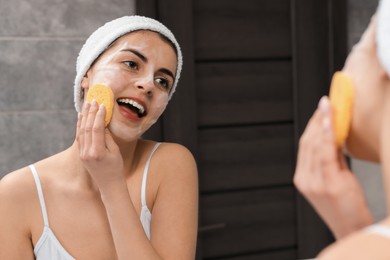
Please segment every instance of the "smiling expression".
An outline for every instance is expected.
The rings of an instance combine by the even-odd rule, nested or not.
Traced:
[[[112,118],[109,128],[115,136],[126,141],[129,141],[137,139],[156,122],[165,109],[169,99],[169,94],[173,86],[177,63],[177,57],[174,48],[156,32],[143,30],[133,32],[125,35],[116,40],[95,62],[84,77],[81,84],[84,91],[88,91],[89,87],[95,84],[104,84],[110,86],[114,94],[115,101]]]

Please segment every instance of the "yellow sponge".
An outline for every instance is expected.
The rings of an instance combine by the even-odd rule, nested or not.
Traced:
[[[333,123],[335,136],[336,146],[341,147],[345,142],[349,133],[352,117],[352,112],[354,96],[354,88],[352,80],[348,75],[342,72],[336,72],[333,76],[331,84],[329,96],[332,109],[333,119]]]
[[[88,91],[87,96],[87,101],[91,103],[93,99],[94,100],[99,104],[103,104],[106,110],[105,122],[105,126],[107,126],[111,120],[113,107],[114,105],[114,96],[112,91],[111,88],[105,85],[101,84],[96,84],[91,87]]]

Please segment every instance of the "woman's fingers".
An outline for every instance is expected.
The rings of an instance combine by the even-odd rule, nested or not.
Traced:
[[[96,115],[93,131],[93,136],[92,141],[93,145],[93,149],[101,155],[103,153],[107,150],[110,152],[116,152],[118,151],[118,147],[111,134],[111,133],[108,128],[105,127],[105,122],[106,110],[104,106],[105,105],[100,105],[98,111]]]
[[[349,169],[346,158],[343,153],[341,149],[337,151],[337,155],[339,163],[341,170],[349,170]]]
[[[97,102],[94,100],[90,103],[85,103],[77,124],[77,138],[79,146],[80,152],[80,156],[83,158],[96,158],[102,155],[106,149],[105,140],[105,132],[104,134],[105,125],[104,121],[105,115],[105,111],[104,106],[98,106]]]
[[[319,109],[317,109],[312,116],[309,121],[300,139],[299,144],[299,148],[297,162],[297,166],[294,181],[298,187],[305,190],[310,188],[312,186],[313,182],[318,180],[318,167],[316,164],[316,153],[320,144],[318,143],[319,139],[319,134],[321,130],[321,122],[322,118]]]
[[[104,152],[106,148],[105,135],[105,117],[106,113],[105,108],[103,104],[101,104],[98,108],[98,109],[94,118],[94,120],[91,134],[92,140],[91,138],[92,145],[92,149],[99,154],[105,153]]]
[[[324,194],[332,183],[339,180],[341,168],[338,150],[335,143],[332,122],[332,112],[330,103],[328,98],[325,95],[320,101],[317,109],[310,120],[300,140],[297,162],[297,166],[294,178],[294,182],[299,190],[303,193],[309,196],[317,196],[314,194]]]
[[[85,121],[84,136],[84,144],[85,152],[88,152],[92,145],[92,132],[94,124],[96,114],[98,110],[98,106],[96,101],[94,99],[91,103],[89,110],[87,114],[87,117]]]
[[[79,111],[78,116],[76,131],[76,140],[79,141],[79,135],[81,123],[82,117],[82,113],[80,112]]]
[[[85,102],[82,109],[80,118],[78,136],[78,143],[80,151],[80,155],[83,155],[84,151],[84,147],[85,131],[86,120],[88,117],[89,107],[90,109],[90,104],[87,102]]]
[[[323,146],[320,153],[319,153],[322,172],[324,179],[331,181],[338,181],[341,176],[339,175],[343,173],[342,168],[346,166],[345,164],[339,164],[343,162],[340,159],[340,150],[337,148],[333,129],[331,107],[329,99],[324,99],[321,105],[321,113],[323,114],[322,131],[322,140]]]

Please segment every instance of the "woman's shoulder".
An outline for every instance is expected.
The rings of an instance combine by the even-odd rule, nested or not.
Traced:
[[[193,159],[193,157],[192,153],[188,148],[183,145],[176,143],[162,142],[160,146],[160,151],[161,149],[164,153],[169,155],[170,154],[178,156],[184,159]]]
[[[21,187],[25,190],[28,186],[31,189],[37,190],[36,189],[34,178],[31,170],[29,166],[21,168],[7,174],[0,180],[1,186],[0,184],[0,189],[6,189],[14,187]],[[39,167],[40,169],[53,168],[56,164],[58,169],[63,165],[65,165],[64,159],[63,159],[65,151],[59,153],[43,159],[32,164],[35,168]],[[45,171],[38,170],[40,180],[44,175]]]
[[[34,188],[34,182],[33,177],[31,171],[28,167],[23,167],[23,168],[16,170],[5,175],[0,181],[0,197],[7,197],[11,196],[15,199],[29,197],[27,196]]]
[[[35,194],[37,194],[37,187],[33,176],[32,171],[29,166],[21,168],[7,174],[0,180],[0,198],[12,198],[13,201],[28,202],[36,198]],[[55,165],[57,162],[57,166],[61,161],[57,158],[61,157],[59,153],[50,157],[44,159],[33,164],[36,168],[39,165],[40,169],[44,168],[48,165]],[[39,179],[42,180],[42,178],[46,176],[45,171],[39,171]],[[31,195],[34,194],[34,196]]]
[[[177,143],[165,142],[160,142],[158,147],[155,152],[155,157],[158,159],[155,159],[161,162],[161,163],[166,162],[167,166],[172,164],[173,163],[177,166],[179,165],[177,164],[182,164],[195,163],[195,161],[194,157],[192,153],[188,148],[183,145]],[[149,145],[149,146],[153,147],[158,143],[153,141],[144,140],[145,144]]]
[[[32,174],[28,167],[22,168],[7,174],[0,180],[0,205],[1,219],[6,219],[8,215],[16,219],[28,218],[29,213],[33,206],[37,195],[37,191]]]
[[[153,202],[149,201],[149,205],[155,215],[158,212],[174,210],[176,208],[181,208],[185,205],[193,205],[192,209],[196,208],[198,197],[198,174],[196,162],[190,150],[181,144],[164,142],[159,145],[154,154],[150,163],[149,172],[151,178],[148,184],[151,191],[149,198],[153,198]],[[155,203],[159,201],[158,205],[157,209]]]
[[[366,229],[362,229],[338,241],[327,248],[319,255],[318,259],[326,260],[327,259],[385,259],[390,259],[390,253],[388,249],[390,245],[390,241],[389,237],[384,236],[370,232]],[[385,227],[390,228],[390,219],[388,218],[384,221]]]
[[[153,156],[153,162],[151,163],[151,167],[156,168],[165,172],[164,176],[168,177],[173,175],[180,174],[187,174],[191,175],[197,172],[196,162],[194,157],[192,153],[189,149],[184,146],[180,144],[167,142],[161,142],[159,146],[156,150]],[[156,142],[150,141],[142,141],[151,147],[155,146]]]

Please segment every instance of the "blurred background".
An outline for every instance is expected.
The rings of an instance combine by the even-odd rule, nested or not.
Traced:
[[[200,189],[200,217],[197,259],[253,260],[258,259],[297,259],[313,257],[334,239],[311,208],[296,191],[292,184],[296,155],[297,142],[320,97],[328,92],[330,78],[334,71],[341,69],[347,53],[360,37],[376,8],[378,0],[183,0],[16,0],[10,1],[0,0],[0,178],[9,172],[54,154],[70,146],[74,138],[77,115],[73,103],[73,85],[76,57],[86,38],[98,27],[107,21],[123,15],[139,14],[154,17],[172,29],[182,46],[184,55],[184,69],[179,86],[164,115],[145,137],[163,141],[179,142],[187,146],[195,154],[199,167]],[[381,219],[385,214],[385,209],[380,169],[379,165],[353,160],[351,165],[367,192],[367,199],[376,219]]]

